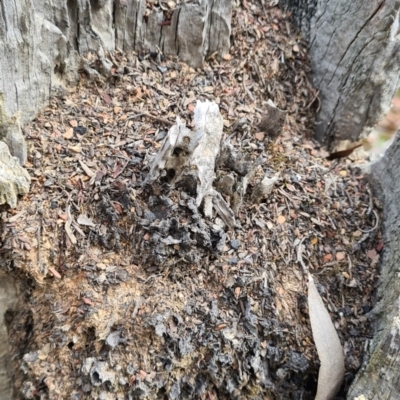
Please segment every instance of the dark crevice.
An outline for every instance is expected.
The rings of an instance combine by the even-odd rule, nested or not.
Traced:
[[[112,7],[112,26],[115,30],[116,22],[116,2],[113,2]]]
[[[210,49],[210,45],[212,42],[211,43],[212,38],[211,38],[213,19],[213,13],[212,13],[214,6],[214,1],[212,1],[211,6],[210,12],[208,13],[207,13],[210,17],[208,32],[208,49],[205,49],[205,54],[207,54],[208,53]],[[218,31],[218,35],[220,32],[221,31]]]
[[[364,114],[364,116],[363,120],[361,124],[361,126],[365,126],[366,123],[368,119],[369,114],[371,107],[371,106],[374,102],[374,96],[371,96],[370,100],[369,100],[367,108]],[[381,90],[379,90],[379,93],[381,93]],[[379,94],[378,95],[379,97]]]
[[[3,16],[2,20],[3,19],[6,30],[7,31],[8,31],[8,27],[7,22],[5,15],[6,15],[5,10],[5,6],[3,1],[0,2],[2,13],[2,18]]]
[[[181,8],[180,8],[175,11],[178,13],[177,16],[175,30],[175,34],[174,32],[175,38],[175,43],[176,55],[179,56],[180,51],[178,37],[178,29],[180,17]]]
[[[79,44],[78,40],[79,32],[79,27],[77,15],[77,10],[75,2],[72,0],[68,0],[67,2],[68,20],[68,27],[70,30],[69,36],[71,40],[71,43],[73,43],[74,48],[77,52],[79,49]]]
[[[19,110],[19,102],[18,93],[18,89],[16,83],[14,83],[15,92],[16,98],[17,110]]]
[[[161,25],[160,30],[160,34],[158,42],[158,46],[161,52],[164,53],[164,48],[163,31],[163,25]]]
[[[137,47],[137,43],[136,42],[137,40],[136,35],[138,23],[139,15],[139,11],[140,10],[136,9],[136,15],[134,27],[133,45],[133,49],[134,51]],[[126,29],[126,24],[125,22],[124,33]],[[127,16],[127,13],[126,14]]]

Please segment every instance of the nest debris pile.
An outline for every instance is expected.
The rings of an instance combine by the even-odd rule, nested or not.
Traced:
[[[359,368],[371,325],[365,314],[371,309],[381,242],[378,219],[379,209],[358,167],[333,164],[325,159],[326,154],[308,138],[312,132],[317,94],[308,81],[309,68],[306,45],[291,27],[289,14],[271,6],[266,14],[256,5],[246,8],[246,2],[233,13],[233,42],[231,54],[222,61],[211,58],[201,71],[159,54],[115,54],[109,57],[115,67],[110,78],[97,84],[83,77],[79,86],[51,100],[51,104],[25,130],[31,148],[28,169],[32,178],[31,192],[19,202],[16,209],[2,212],[1,267],[31,278],[25,306],[7,322],[14,356],[15,388],[26,399],[88,399],[163,398],[312,399],[315,394],[318,364],[309,324],[306,297],[307,280],[298,261],[299,247],[332,316],[346,354],[346,379],[343,391]],[[190,128],[196,100],[215,100],[224,119],[223,140],[246,162],[256,166],[250,189],[266,174],[278,178],[271,194],[259,202],[245,192],[235,215],[238,225],[229,230],[217,216],[207,220],[194,205],[195,194],[178,188],[144,186],[152,161],[178,115]],[[273,142],[268,132],[257,129],[270,98],[285,114],[281,135]],[[222,163],[217,171],[218,182],[229,182],[228,175],[236,179],[242,174]]]

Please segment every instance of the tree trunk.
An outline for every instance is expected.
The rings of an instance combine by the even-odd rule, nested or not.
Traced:
[[[359,0],[350,2],[345,0],[331,1],[301,0],[281,0],[282,4],[290,8],[295,21],[309,42],[314,86],[319,90],[320,98],[319,110],[315,132],[316,139],[331,147],[344,140],[356,141],[360,136],[365,136],[389,108],[391,100],[400,84],[400,52],[399,13],[400,1],[366,1]]]

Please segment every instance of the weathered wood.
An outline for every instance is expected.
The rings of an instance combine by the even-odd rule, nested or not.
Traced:
[[[179,185],[185,187],[189,192],[196,191],[196,207],[203,205],[205,217],[211,218],[213,207],[225,223],[232,228],[236,225],[233,213],[222,197],[213,187],[213,183],[216,177],[215,168],[217,157],[219,153],[223,126],[223,121],[217,104],[209,101],[204,102],[198,101],[194,113],[195,130],[191,131],[178,118],[177,124],[172,127],[167,135],[159,152],[155,158],[149,173],[147,183],[152,183],[161,178],[165,180],[173,187]]]
[[[8,148],[6,144],[0,141],[0,204],[8,204],[12,207],[16,207],[17,201],[17,196],[19,195],[28,193],[30,185],[30,178],[27,172],[21,167],[17,158],[11,156]]]
[[[310,55],[313,72],[313,83],[319,91],[320,102],[315,134],[317,139],[331,147],[341,140],[356,140],[367,133],[389,108],[391,100],[400,83],[400,51],[399,17],[400,1],[380,1],[376,0],[367,2],[360,0],[350,2],[345,0],[334,1],[298,0],[281,0],[281,4],[289,7],[297,24],[310,43]]]

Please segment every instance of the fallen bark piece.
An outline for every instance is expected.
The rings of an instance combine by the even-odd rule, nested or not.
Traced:
[[[28,194],[30,186],[30,178],[27,172],[20,164],[18,158],[11,156],[8,146],[4,142],[0,142],[0,204],[8,203],[13,208],[15,208],[17,204],[17,195]]]
[[[11,154],[19,159],[21,165],[24,165],[27,159],[27,145],[24,137],[21,130],[20,121],[20,113],[18,112],[11,116],[7,114],[6,109],[4,94],[0,92],[0,139],[4,141],[7,145]]]
[[[222,197],[213,187],[213,183],[216,177],[215,172],[216,159],[219,153],[223,127],[223,121],[217,103],[207,101],[203,102],[198,101],[194,112],[195,129],[191,132],[178,117],[176,124],[170,130],[164,141],[160,151],[155,158],[146,181],[147,184],[152,184],[157,181],[166,182],[172,187],[183,187],[187,193],[196,194],[196,206],[199,207],[203,204],[204,215],[210,219],[212,215],[212,209],[214,208],[223,221],[231,228],[235,226],[234,214]]]

